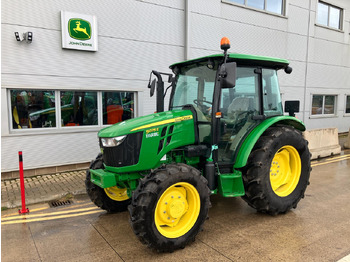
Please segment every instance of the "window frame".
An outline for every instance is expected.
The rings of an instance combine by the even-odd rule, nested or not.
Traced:
[[[342,32],[343,32],[344,22],[344,8],[332,4],[327,2],[328,1],[322,1],[318,0],[317,2],[317,6],[316,21],[315,25],[321,27],[337,31]],[[319,9],[319,3],[326,5],[328,8],[328,14],[327,21],[327,25],[320,24],[318,21]],[[339,21],[339,28],[333,27],[330,26],[330,12],[331,8],[329,7],[332,7],[340,10]]]
[[[333,118],[338,117],[338,94],[324,94],[312,93],[314,94],[310,94],[310,114],[309,118],[311,119],[314,118]],[[322,114],[312,114],[312,110],[313,96],[322,96]],[[327,96],[333,96],[335,97],[334,102],[334,113],[330,114],[326,114],[324,113],[325,107],[325,97]]]
[[[68,133],[80,131],[92,132],[98,131],[102,128],[107,127],[112,125],[103,123],[102,92],[127,92],[134,93],[134,118],[138,117],[138,94],[139,90],[101,90],[77,89],[72,88],[66,89],[34,88],[32,87],[22,88],[7,87],[6,90],[7,100],[8,120],[8,128],[10,136],[11,135],[48,134],[63,133]],[[21,90],[25,91],[29,90],[38,91],[54,91],[55,97],[55,109],[56,125],[55,127],[35,128],[15,129],[13,125],[13,119],[11,99],[11,90]],[[69,91],[92,92],[96,92],[97,96],[97,115],[98,121],[97,125],[70,126],[61,126],[61,98],[60,96],[61,92],[66,92]]]
[[[286,18],[287,4],[287,0],[282,0],[282,11],[281,13],[277,13],[270,11],[269,12],[266,8],[267,6],[266,1],[268,0],[263,0],[264,2],[264,9],[261,9],[257,8],[247,5],[247,1],[249,0],[243,0],[244,2],[244,4],[242,4],[235,2],[231,0],[221,0],[221,2],[228,4],[234,5],[240,7],[260,12],[271,15],[275,15],[276,16]]]

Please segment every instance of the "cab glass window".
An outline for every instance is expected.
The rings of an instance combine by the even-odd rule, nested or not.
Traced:
[[[266,116],[283,115],[282,103],[279,89],[279,85],[276,70],[268,69],[263,69],[262,73],[263,81],[263,99],[264,115]]]

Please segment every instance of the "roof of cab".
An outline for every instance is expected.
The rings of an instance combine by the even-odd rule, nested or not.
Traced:
[[[278,58],[262,56],[250,55],[234,53],[230,53],[229,55],[228,53],[228,58],[227,62],[235,62],[239,65],[257,66],[268,67],[278,69],[284,68],[288,66],[289,62],[288,60]],[[172,64],[170,67],[172,69],[177,66],[181,67],[184,66],[198,62],[203,62],[208,60],[209,59],[223,59],[224,54],[213,54],[215,55],[211,55],[199,58],[189,60]]]

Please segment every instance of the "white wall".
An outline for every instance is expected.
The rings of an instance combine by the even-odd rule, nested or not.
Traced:
[[[168,65],[185,59],[185,0],[138,0],[120,1],[106,0],[98,2],[94,1],[64,1],[42,0],[32,1],[18,0],[2,2],[2,87],[1,91],[2,141],[2,172],[17,169],[17,150],[23,150],[25,155],[25,168],[31,168],[89,161],[98,153],[96,133],[99,129],[57,131],[44,134],[14,134],[9,132],[6,90],[14,88],[40,88],[57,90],[72,89],[97,90],[129,90],[138,92],[138,116],[155,112],[155,98],[150,98],[147,84],[150,71],[154,69],[169,73]],[[265,13],[215,0],[190,0],[189,58],[197,57],[221,52],[219,45],[221,37],[226,36],[231,40],[231,52],[270,56],[288,59],[293,69],[293,73],[289,75],[279,72],[283,100],[301,100],[301,111],[297,116],[305,122],[308,129],[328,127],[338,127],[340,133],[347,131],[350,126],[350,116],[344,116],[345,94],[350,94],[350,46],[349,42],[350,20],[350,2],[346,0],[328,0],[335,5],[344,8],[344,31],[337,31],[315,25],[316,21],[317,0],[287,0],[287,12],[285,17]],[[98,21],[99,49],[96,53],[61,49],[60,10],[96,15]],[[310,118],[311,94],[327,94],[338,95],[336,117]],[[14,31],[22,32],[33,31],[33,44],[15,42]]]
[[[176,61],[182,61],[184,57],[184,1],[105,1],[101,2],[40,0],[36,1],[3,1],[2,6],[2,84],[1,95],[2,137],[1,164],[2,172],[18,169],[18,151],[23,150],[25,169],[91,161],[99,151],[97,140],[98,128],[87,128],[47,131],[43,134],[30,130],[22,134],[9,132],[9,116],[6,90],[16,88],[37,88],[59,90],[69,89],[98,90],[124,90],[137,91],[138,116],[155,112],[155,98],[150,99],[147,85],[150,71],[154,69],[165,72],[170,72],[169,65]],[[99,51],[89,52],[61,49],[60,10],[93,15],[97,15]],[[16,42],[14,35],[16,31],[22,33],[28,31],[33,31],[33,43]]]

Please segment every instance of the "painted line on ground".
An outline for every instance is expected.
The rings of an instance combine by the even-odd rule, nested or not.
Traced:
[[[317,163],[310,165],[313,167],[314,167],[327,164],[331,163],[340,162],[345,160],[350,159],[350,157],[348,154],[346,157],[340,158],[335,160],[331,159],[321,163]]]
[[[322,160],[315,160],[311,161],[315,163],[315,164],[319,163],[323,163],[323,162],[335,160],[339,159],[348,158],[350,155],[346,154],[348,155],[343,155],[335,157],[332,157],[326,158]]]
[[[18,224],[23,223],[27,223],[45,221],[59,219],[63,219],[68,218],[75,217],[92,214],[98,213],[105,212],[104,210],[96,210],[94,211],[86,212],[77,214],[65,215],[49,217],[45,217],[33,219],[15,220],[16,221],[1,222],[1,225]]]
[[[48,207],[43,207],[41,208],[31,209],[30,211],[31,213],[44,210],[50,208]],[[3,218],[12,216],[19,215],[18,211],[17,213],[15,213],[7,214],[0,217]]]
[[[49,213],[33,214],[35,215],[29,214],[24,214],[20,216],[19,215],[11,217],[2,218],[1,221],[18,220],[28,219],[33,218],[40,217],[53,216],[57,215],[73,213],[78,212],[83,212],[92,210],[96,210],[99,208],[95,207],[89,207],[91,208],[86,208],[69,210],[56,212]]]

